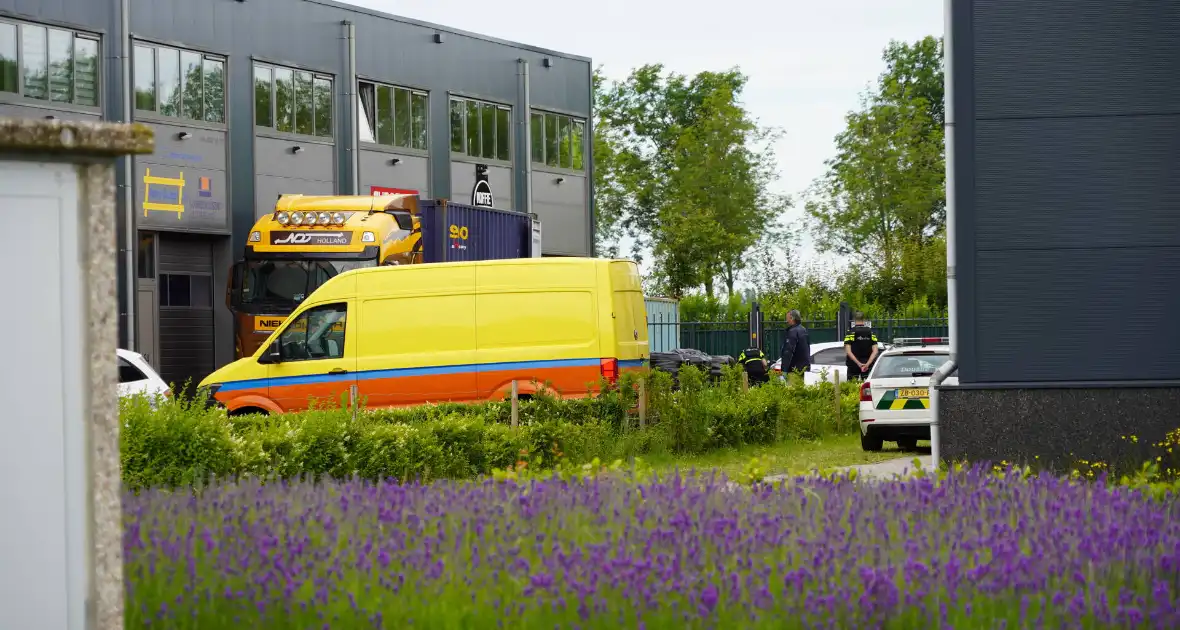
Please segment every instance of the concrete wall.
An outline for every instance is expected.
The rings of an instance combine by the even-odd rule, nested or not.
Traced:
[[[283,139],[258,135],[255,139],[255,214],[252,218],[251,223],[260,216],[274,211],[275,203],[280,193],[301,193],[311,195],[329,195],[337,192],[335,148],[332,144],[317,142],[307,138],[293,139]],[[301,151],[295,154],[294,147],[300,147]]]
[[[1097,0],[1082,0],[1065,5],[1047,0],[957,0],[952,3],[956,186],[961,382],[972,383],[1180,379],[1180,364],[1158,349],[1180,347],[1180,328],[1169,324],[1180,307],[1180,243],[1180,179],[1174,175],[1180,147],[1180,82],[1172,80],[1180,54],[1180,4],[1163,0],[1116,4]],[[1082,339],[1106,336],[1102,329],[1118,338],[1096,345]]]
[[[450,165],[451,177],[451,198],[459,203],[468,204],[472,203],[471,193],[475,183],[477,161],[464,159],[463,161],[453,160]],[[489,165],[487,174],[489,185],[493,192],[494,204],[496,208],[505,209],[517,208],[514,204],[512,170],[509,168]],[[543,229],[547,230],[547,226],[542,223]]]
[[[402,151],[383,148],[362,148],[359,154],[360,194],[371,192],[373,186],[418,191],[422,198],[429,198],[432,194],[429,157]],[[394,159],[400,160],[397,164],[391,164]]]
[[[1068,468],[1081,459],[1119,462],[1144,460],[1143,447],[1179,425],[1174,409],[1180,390],[1180,365],[1174,359],[1180,333],[1173,320],[1180,303],[1180,182],[1173,173],[1180,158],[1180,82],[1173,81],[1180,56],[1180,4],[1163,0],[1123,3],[1086,0],[1064,4],[1047,0],[951,0],[948,21],[948,55],[953,186],[955,229],[960,386],[941,390],[945,458],[1032,461]],[[1139,435],[1138,446],[1120,438]]]
[[[560,172],[541,170],[534,166],[532,181],[535,212],[541,220],[544,231],[543,253],[582,256],[590,255],[586,237],[577,229],[583,219],[582,210],[587,191],[587,178]]]
[[[44,118],[50,116],[60,120],[97,122],[101,120],[101,114],[96,111],[87,111],[81,108],[73,108],[67,109],[62,106],[54,106],[50,104],[32,106],[23,104],[15,104],[16,98],[7,98],[9,94],[0,94],[0,116],[20,118]]]

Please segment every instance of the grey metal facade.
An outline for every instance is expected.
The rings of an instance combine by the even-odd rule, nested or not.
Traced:
[[[1014,460],[1048,453],[1061,466],[1070,458],[1119,458],[1120,436],[1135,432],[1144,442],[1177,425],[1174,403],[1180,390],[1180,329],[1174,322],[1180,301],[1180,128],[1180,3],[1164,0],[1138,2],[1023,0],[948,0],[948,119],[953,121],[953,142],[948,144],[954,195],[957,298],[952,315],[958,321],[959,385],[942,393],[946,456]]]
[[[0,115],[133,120],[152,125],[156,131],[156,154],[121,165],[120,190],[124,213],[135,221],[124,229],[121,295],[139,295],[138,301],[159,299],[158,271],[144,274],[134,241],[140,232],[201,234],[212,243],[217,365],[232,359],[232,320],[221,302],[228,267],[241,250],[255,218],[270,211],[279,193],[365,194],[382,189],[416,190],[425,197],[468,202],[477,164],[486,164],[497,207],[537,213],[543,222],[545,254],[592,255],[591,60],[321,0],[0,0],[0,23],[69,29],[100,42],[99,102],[92,106],[29,96],[21,67],[17,93],[0,92]],[[563,153],[558,164],[531,161],[530,117],[540,112],[581,123],[583,136],[561,135],[580,162]],[[471,154],[466,144],[452,152],[452,102],[476,104],[483,127],[496,132]],[[123,338],[159,336],[156,330],[123,314]],[[38,47],[17,44],[18,62],[41,63]],[[217,90],[187,92],[189,71]],[[402,132],[400,116],[403,95],[414,116]],[[141,305],[131,312],[158,321],[158,308]],[[390,93],[383,111],[369,94]],[[269,102],[257,79],[264,75],[269,81]],[[171,101],[165,98],[168,85],[180,85]],[[147,76],[153,92],[136,90]],[[5,56],[4,31],[0,29],[0,58]]]

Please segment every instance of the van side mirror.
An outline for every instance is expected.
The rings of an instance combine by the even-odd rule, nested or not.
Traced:
[[[281,353],[277,341],[269,346],[258,359],[258,363],[266,365],[281,363]]]

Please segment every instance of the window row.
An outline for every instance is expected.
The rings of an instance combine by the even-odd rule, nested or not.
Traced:
[[[362,80],[359,84],[359,117],[361,124],[359,131],[359,141],[427,151],[428,131],[427,119],[428,95],[424,92],[369,82]]]
[[[255,112],[255,126],[271,128],[281,132],[328,137],[332,137],[332,105],[333,101],[332,78],[311,72],[263,64],[254,64]]]
[[[99,107],[99,40],[95,37],[66,30],[0,20],[0,90],[42,100]],[[225,123],[225,58],[182,49],[138,43],[134,45],[133,64],[135,109],[167,116],[216,123]],[[333,136],[333,99],[332,78],[311,72],[264,64],[254,64],[255,125],[283,132],[324,137]],[[360,141],[426,151],[428,147],[428,94],[420,91],[363,81],[359,83]],[[512,126],[510,106],[453,97],[450,102],[451,152],[481,159],[511,161]],[[549,166],[583,170],[586,122],[561,115],[535,112],[531,116],[531,161]]]
[[[135,106],[137,110],[158,113],[165,116],[217,123],[225,123],[225,62],[223,58],[169,47],[137,44],[134,46],[133,63]]]
[[[586,126],[585,121],[558,114],[533,112],[530,121],[531,160],[535,163],[555,167],[579,170],[584,169],[584,145],[586,134]]]
[[[0,20],[0,92],[16,93],[34,99],[96,107],[99,105],[99,42],[97,37],[66,30]]]
[[[478,158],[511,161],[511,109],[505,106],[465,99],[451,98],[450,106],[451,152]]]

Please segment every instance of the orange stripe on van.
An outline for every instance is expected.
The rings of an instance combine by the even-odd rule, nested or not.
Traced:
[[[226,383],[217,393],[217,398],[229,406],[231,400],[247,395],[267,397],[284,411],[297,411],[309,408],[311,400],[346,402],[350,387],[356,383],[359,397],[369,407],[407,406],[432,402],[453,401],[457,402],[499,399],[510,389],[512,380],[518,381],[518,391],[529,394],[544,386],[566,396],[579,397],[596,390],[601,375],[599,358],[519,362],[379,370],[335,375],[306,375]],[[643,369],[642,362],[619,362],[625,372]]]

